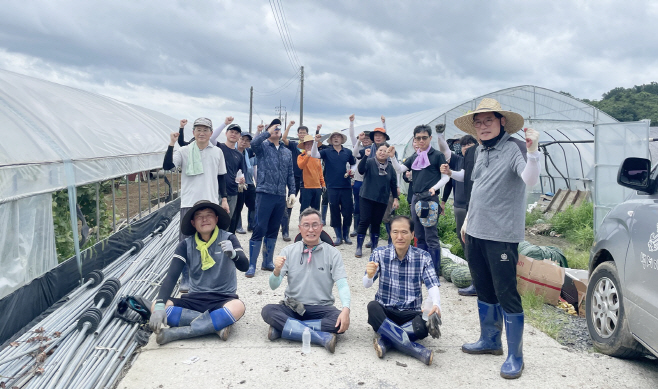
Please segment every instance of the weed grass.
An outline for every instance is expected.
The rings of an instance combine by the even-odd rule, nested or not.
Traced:
[[[569,269],[570,268],[577,269],[582,269],[587,270],[589,263],[589,251],[578,250],[572,247],[568,247],[562,251],[567,259]]]
[[[521,295],[523,308],[526,320],[533,326],[546,334],[552,338],[557,340],[565,323],[565,319],[563,315],[558,312],[548,309],[544,309],[545,302],[543,297],[530,292],[526,292]]]
[[[593,219],[593,204],[590,202],[584,202],[581,206],[577,207],[570,206],[565,210],[556,214],[550,219],[550,223],[553,229],[557,232],[564,235],[567,240],[574,245],[576,249],[583,250],[589,250],[594,242]]]

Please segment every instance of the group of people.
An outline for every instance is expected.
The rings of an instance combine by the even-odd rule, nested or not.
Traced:
[[[356,236],[355,258],[361,257],[368,229],[372,249],[362,282],[367,289],[380,280],[375,300],[367,305],[368,322],[377,334],[373,347],[381,358],[391,347],[431,365],[434,352],[415,342],[429,335],[440,337],[440,307],[439,278],[441,254],[437,223],[450,191],[439,200],[439,191],[447,185],[453,191],[455,216],[474,284],[460,293],[477,295],[481,334],[479,341],[461,346],[465,353],[502,355],[501,335],[504,319],[509,354],[500,371],[504,378],[519,378],[523,369],[522,338],[524,318],[516,283],[517,245],[524,239],[525,187],[537,184],[539,175],[538,132],[526,128],[525,143],[510,136],[523,128],[523,117],[513,112],[504,110],[496,100],[484,98],[475,110],[455,119],[455,125],[467,134],[451,146],[459,145],[455,153],[443,136],[444,125],[435,128],[439,149],[431,147],[433,131],[429,125],[417,125],[413,131],[414,154],[399,163],[394,147],[388,144],[385,121],[368,133],[354,134],[354,114],[350,118],[351,151],[343,146],[348,137],[338,130],[329,135],[327,145],[322,145],[319,125],[313,137],[305,126],[298,127],[298,141],[287,139],[293,120],[282,133],[280,120],[274,119],[267,127],[260,125],[256,136],[243,132],[230,116],[214,131],[210,119],[200,118],[194,122],[192,142],[182,140],[186,121],[182,121],[179,133],[172,133],[163,168],[182,170],[181,221],[180,242],[152,309],[151,324],[159,344],[215,332],[226,341],[232,325],[244,314],[245,307],[237,295],[236,269],[253,278],[260,251],[264,252],[261,269],[271,271],[269,285],[274,290],[287,278],[284,301],[263,306],[261,314],[269,329],[266,337],[301,341],[305,330],[311,333],[311,342],[334,352],[338,334],[344,333],[350,325],[350,290],[341,254],[334,246],[352,243],[350,236]],[[284,241],[290,241],[289,227],[292,206],[300,195],[299,237],[275,256],[275,246],[280,228]],[[242,231],[240,212],[245,203],[249,209],[248,230],[253,230],[247,256],[234,233]],[[399,180],[408,181],[411,217],[392,215],[399,204]],[[433,303],[424,321],[421,312],[423,282]],[[328,202],[335,240],[322,231],[326,219],[325,198]],[[383,220],[389,236],[388,244],[378,248],[379,231]],[[180,299],[171,296],[178,278],[182,275]],[[216,143],[217,136],[226,128],[226,143]],[[343,309],[335,308],[334,284]],[[176,141],[182,147],[174,151]],[[354,231],[350,232],[354,215]]]

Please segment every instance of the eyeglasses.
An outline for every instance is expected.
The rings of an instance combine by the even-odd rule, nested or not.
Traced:
[[[494,120],[493,118],[488,118],[484,120],[479,120],[473,121],[473,126],[477,128],[479,128],[483,126],[490,126],[493,124]]]
[[[414,139],[417,141],[425,141],[429,139],[429,136],[416,136]]]
[[[305,223],[300,226],[301,227],[306,230],[313,229],[315,230],[322,227],[322,224],[318,223],[308,224],[310,223]]]

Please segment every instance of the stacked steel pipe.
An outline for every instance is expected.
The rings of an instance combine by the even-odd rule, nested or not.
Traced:
[[[124,367],[139,344],[136,333],[144,330],[138,320],[141,316],[132,312],[120,319],[115,313],[119,300],[124,296],[141,296],[148,301],[152,301],[167,270],[178,241],[179,227],[179,216],[170,221],[166,219],[159,223],[155,231],[141,241],[133,242],[130,249],[102,270],[93,271],[86,278],[84,283],[64,298],[60,307],[0,352],[0,387],[37,388],[57,389],[64,388],[112,388],[119,378]]]

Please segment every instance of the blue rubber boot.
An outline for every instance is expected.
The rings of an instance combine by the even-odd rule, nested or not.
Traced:
[[[334,227],[334,230],[336,237],[333,243],[334,243],[334,246],[338,246],[342,244],[342,238],[343,240],[341,228],[337,227]]]
[[[465,288],[462,288],[458,289],[458,294],[464,296],[477,296],[477,293],[475,288],[473,284],[471,284],[471,285]]]
[[[282,338],[302,342],[302,335],[305,328],[309,328],[311,336],[311,343],[322,346],[331,353],[334,353],[336,342],[336,334],[332,333],[314,330],[303,322],[295,319],[289,318],[285,324],[281,336]]]
[[[391,231],[391,227],[390,223],[384,223],[385,228],[388,236],[388,245],[390,245],[392,244]]]
[[[432,258],[432,260],[437,277],[440,275],[441,271],[441,251],[440,247],[438,248],[429,248],[429,252]]]
[[[309,320],[305,321],[301,322],[303,323],[311,329],[315,331],[321,331],[321,320]],[[270,327],[268,333],[268,338],[271,342],[272,341],[281,337],[281,331],[280,331],[275,328],[271,326]]]
[[[365,239],[365,235],[363,234],[357,234],[357,241],[355,255],[356,258],[361,258],[362,256],[362,249],[363,243]]]
[[[481,332],[480,339],[474,343],[469,343],[462,345],[462,351],[471,354],[485,354],[502,355],[503,351],[501,339],[503,324],[503,311],[499,304],[488,304],[479,300],[477,301]]]
[[[189,289],[189,267],[185,264],[182,271],[181,275],[181,279],[179,288],[179,292],[182,293],[188,293]]]
[[[375,341],[374,347],[376,351],[379,358],[383,358],[383,357],[389,350],[393,348],[391,341],[386,338],[379,336]],[[414,342],[417,338],[416,334],[414,330],[413,320],[400,326],[407,334],[410,341]]]
[[[248,278],[252,278],[255,274],[258,256],[262,245],[262,241],[257,241],[249,240],[249,267],[245,275]]]
[[[207,311],[201,314],[191,322],[189,326],[168,328],[160,331],[156,337],[156,342],[161,345],[174,341],[201,336],[213,333],[217,333],[222,340],[227,340],[230,326],[236,322],[229,310],[225,307],[211,312]]]
[[[370,235],[371,241],[371,252],[375,250],[378,246],[379,234],[377,233],[371,233],[371,237]]]
[[[275,249],[276,242],[277,238],[265,238],[265,243],[264,258],[263,258],[261,270],[270,271],[274,271],[273,257]]]
[[[167,325],[171,327],[180,327],[189,326],[193,320],[203,313],[196,311],[175,306],[170,306],[166,308],[167,321]]]
[[[508,355],[506,360],[501,367],[500,376],[507,379],[515,379],[520,377],[524,368],[523,355],[522,349],[523,343],[524,317],[523,313],[512,314],[504,313],[508,351]]]
[[[353,243],[350,238],[350,224],[346,225],[345,224],[343,225],[342,236],[345,244],[351,245]]]
[[[421,361],[427,365],[431,365],[433,358],[433,351],[415,342],[411,341],[406,331],[387,318],[384,321],[377,331],[383,339],[384,337],[391,342],[393,347],[394,348],[403,353],[413,357]]]

